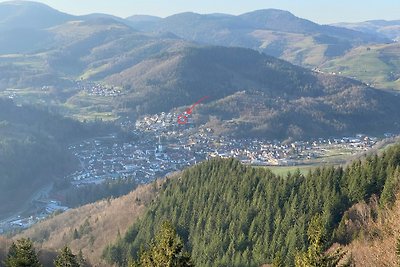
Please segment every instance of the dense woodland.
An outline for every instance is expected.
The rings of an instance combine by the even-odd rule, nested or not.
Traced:
[[[283,177],[277,176],[267,169],[246,166],[235,160],[213,159],[186,170],[179,179],[167,180],[157,199],[149,208],[145,216],[132,226],[125,236],[118,239],[116,243],[105,250],[104,255],[109,262],[124,266],[130,256],[137,257],[141,246],[149,242],[163,221],[170,220],[183,240],[189,251],[196,266],[256,266],[270,262],[279,257],[285,266],[293,266],[296,253],[307,249],[309,245],[307,231],[309,224],[316,215],[320,216],[325,239],[324,249],[334,242],[343,240],[343,231],[337,230],[344,212],[355,203],[369,200],[372,195],[378,195],[382,206],[392,204],[397,186],[400,172],[400,145],[396,145],[378,156],[374,155],[354,162],[347,167],[325,167],[316,169],[306,175],[296,172]]]
[[[42,186],[50,182],[63,177],[77,167],[77,162],[67,149],[67,145],[71,143],[91,136],[108,132],[112,128],[99,122],[83,124],[52,113],[47,110],[43,110],[28,106],[17,106],[10,100],[0,100],[0,201],[2,204],[0,208],[0,214],[13,210],[26,200],[26,197]]]

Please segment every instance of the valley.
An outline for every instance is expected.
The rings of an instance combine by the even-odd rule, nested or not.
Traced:
[[[172,13],[163,17],[142,15],[123,17],[103,13],[69,14],[38,2],[0,0],[0,267],[42,266],[46,267],[75,266],[161,267],[170,266],[251,266],[296,267],[393,266],[400,261],[400,238],[394,222],[398,215],[400,174],[400,70],[400,20],[370,20],[362,22],[341,22],[325,24],[296,16],[297,12],[270,8],[265,3],[255,11],[241,9],[234,14],[191,12]],[[20,245],[32,248],[28,258],[19,257]],[[370,248],[382,241],[386,251]]]
[[[124,122],[121,126],[131,135],[129,139],[121,138],[114,134],[89,139],[69,145],[68,149],[80,163],[78,170],[64,177],[70,188],[83,188],[89,185],[100,185],[110,181],[116,181],[128,178],[133,180],[135,184],[148,184],[161,177],[168,177],[200,162],[214,158],[235,158],[245,164],[255,166],[262,166],[270,169],[277,174],[284,175],[289,171],[294,172],[301,171],[306,173],[314,168],[324,166],[342,166],[364,155],[370,154],[385,146],[395,143],[400,137],[391,133],[387,133],[383,136],[378,138],[360,134],[354,137],[320,138],[303,141],[299,140],[293,142],[252,138],[237,139],[232,137],[215,136],[212,129],[204,126],[197,128],[190,119],[188,125],[179,125],[176,120],[179,114],[163,113],[145,117],[131,124]],[[50,216],[55,212],[62,212],[68,209],[64,191],[66,184],[62,190],[47,186],[39,191],[27,201],[23,211],[5,220],[0,223],[0,232],[5,233],[26,229]]]

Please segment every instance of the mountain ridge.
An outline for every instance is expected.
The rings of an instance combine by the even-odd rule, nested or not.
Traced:
[[[142,22],[136,25],[132,21],[131,26],[144,31],[171,32],[187,40],[210,45],[236,46],[254,49],[304,66],[315,66],[331,58],[342,54],[351,48],[361,44],[381,42],[390,42],[390,40],[380,36],[327,25],[320,25],[305,19],[299,18],[287,11],[272,9],[264,9],[238,15],[220,14],[216,16],[209,14],[201,14],[190,12],[175,14],[148,24]],[[319,59],[313,58],[313,53],[317,53],[321,54]],[[320,50],[324,51],[322,55]]]

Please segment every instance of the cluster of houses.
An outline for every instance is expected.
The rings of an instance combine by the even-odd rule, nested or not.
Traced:
[[[306,162],[314,159],[326,157],[331,151],[336,150],[346,151],[353,154],[367,150],[377,143],[377,138],[363,136],[359,138],[356,137],[352,138],[348,137],[327,139],[319,138],[318,140],[302,141],[298,141],[290,143],[283,143],[276,141],[256,140],[258,139],[248,140],[239,140],[231,139],[228,141],[222,141],[220,147],[210,156],[229,157],[239,158],[244,163],[256,165],[270,165],[268,166],[278,165],[282,166],[287,165],[300,165]]]
[[[0,222],[0,234],[29,228],[36,223],[47,218],[56,212],[63,212],[69,209],[68,207],[61,205],[61,202],[55,200],[47,199],[39,199],[33,201],[32,205],[32,209],[30,210],[29,215],[22,216],[20,215]]]
[[[247,164],[260,165],[300,165],[305,161],[325,157],[332,150],[345,150],[349,153],[355,153],[367,150],[377,143],[378,138],[359,135],[353,137],[331,138],[327,139],[321,138],[315,140],[288,142],[274,141],[250,138],[244,139],[238,139],[214,135],[212,129],[205,127],[194,128],[193,125],[179,125],[176,121],[177,114],[171,113],[162,113],[142,118],[131,125],[124,122],[124,127],[131,129],[137,138],[129,142],[119,140],[115,135],[88,140],[80,144],[72,145],[70,149],[80,161],[82,168],[69,177],[77,187],[90,183],[101,183],[108,179],[118,179],[124,177],[133,177],[137,183],[148,183],[159,177],[163,177],[169,173],[179,170],[208,158],[217,157],[234,157]]]
[[[108,86],[101,83],[89,81],[85,81],[81,80],[76,82],[75,89],[80,91],[84,91],[90,95],[97,96],[118,96],[122,94],[122,90],[119,88],[112,86]]]
[[[169,112],[170,113],[161,112],[163,113],[145,116],[141,119],[136,121],[135,124],[135,128],[136,130],[146,132],[163,131],[172,127],[177,126],[179,126],[177,124],[178,114]]]
[[[101,183],[108,179],[117,179],[125,177],[134,178],[137,183],[147,183],[157,178],[185,167],[194,164],[198,159],[193,152],[182,147],[169,146],[161,136],[143,134],[136,141],[127,143],[119,141],[116,137],[112,135],[102,138],[88,140],[81,144],[70,146],[70,148],[81,163],[82,169],[70,175],[73,185],[80,186],[90,183]]]
[[[195,155],[201,155],[201,158],[220,157],[233,157],[238,159],[245,163],[259,165],[296,165],[301,164],[305,160],[309,160],[326,156],[332,150],[346,150],[350,153],[355,153],[367,150],[377,143],[378,138],[359,134],[353,137],[329,138],[319,138],[315,140],[302,141],[298,141],[290,143],[285,142],[257,139],[252,138],[238,139],[222,137],[216,137],[213,133],[212,129],[204,127],[194,128],[189,121],[188,125],[179,125],[176,121],[178,114],[174,113],[162,113],[144,117],[140,120],[136,121],[135,126],[136,131],[149,134],[153,134],[165,136],[167,140],[174,140],[173,144],[168,145],[178,150],[178,146],[183,150],[195,151]],[[391,134],[385,134],[388,138]]]

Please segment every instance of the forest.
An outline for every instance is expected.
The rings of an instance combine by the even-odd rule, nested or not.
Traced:
[[[233,159],[213,159],[185,170],[179,178],[166,180],[155,202],[150,205],[145,215],[129,228],[127,233],[104,250],[104,257],[110,264],[115,263],[119,266],[126,266],[129,258],[139,258],[142,244],[148,244],[164,221],[170,221],[183,241],[196,266],[259,266],[265,263],[271,263],[278,258],[284,266],[294,266],[294,261],[297,254],[306,251],[310,244],[307,234],[310,222],[319,215],[325,240],[324,249],[328,248],[333,242],[346,243],[357,235],[344,239],[344,232],[338,228],[346,211],[355,203],[366,202],[374,195],[378,196],[381,207],[393,204],[400,174],[400,145],[395,145],[379,155],[371,155],[356,161],[346,167],[320,167],[303,176],[300,172],[289,173],[285,176],[277,176],[268,169],[246,166]]]

